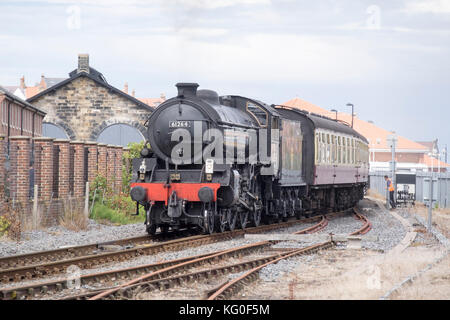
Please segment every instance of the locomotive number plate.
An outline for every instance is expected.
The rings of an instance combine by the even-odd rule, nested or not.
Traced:
[[[187,128],[191,127],[191,121],[169,121],[169,127],[172,128]]]

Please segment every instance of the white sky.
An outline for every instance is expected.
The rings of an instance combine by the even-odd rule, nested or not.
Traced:
[[[32,85],[39,80],[42,73],[49,77],[64,77],[76,67],[77,53],[89,53],[91,65],[104,74],[109,83],[119,88],[127,81],[138,97],[157,97],[162,91],[169,97],[175,93],[174,83],[188,81],[198,82],[202,88],[214,89],[220,94],[239,94],[254,97],[270,103],[281,103],[297,96],[325,108],[348,112],[346,102],[354,103],[358,117],[415,140],[430,140],[436,137],[450,144],[450,105],[450,0],[372,1],[331,0],[313,1],[273,0],[133,0],[129,1],[109,0],[94,1],[82,0],[13,1],[3,0],[0,4],[0,85],[18,85],[20,76],[25,75],[28,84]]]

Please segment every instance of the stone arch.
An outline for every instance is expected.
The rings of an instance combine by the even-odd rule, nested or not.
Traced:
[[[138,130],[145,140],[147,140],[147,129],[143,125],[136,121],[129,119],[117,118],[113,118],[104,121],[92,131],[90,138],[91,141],[97,141],[97,140],[102,132],[107,128],[113,125],[120,124],[124,124],[134,128]]]
[[[51,124],[56,126],[65,131],[65,132],[70,140],[76,140],[76,137],[74,132],[71,127],[64,122],[59,119],[55,118],[48,118],[50,119],[45,118],[43,122],[43,124]]]

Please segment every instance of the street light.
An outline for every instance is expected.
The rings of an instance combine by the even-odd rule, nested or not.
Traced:
[[[430,177],[429,195],[429,199],[428,218],[427,228],[431,233],[432,223],[432,214],[433,194],[433,181],[434,165],[433,160],[432,153],[428,153],[428,154],[431,158],[431,169],[432,169]]]
[[[445,193],[444,208],[448,207],[447,206],[447,200],[448,194],[447,196],[448,190],[447,182],[448,178],[448,167],[446,167],[445,170],[445,177],[444,175],[445,183]],[[446,145],[442,152],[445,160],[446,165],[447,163],[447,145]]]
[[[332,112],[335,112],[335,118],[337,121],[338,118],[338,114],[337,116],[338,111],[334,109],[329,110]]]
[[[353,125],[354,111],[354,105],[350,103],[347,103],[347,106],[351,106],[352,108],[352,114],[351,112],[352,119],[351,126],[353,129]]]

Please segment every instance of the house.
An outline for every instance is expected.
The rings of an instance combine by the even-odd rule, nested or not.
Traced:
[[[146,134],[145,122],[153,110],[152,107],[108,83],[104,75],[89,64],[89,55],[81,53],[78,57],[78,67],[69,73],[69,77],[61,81],[57,79],[52,82],[42,78],[41,83],[45,82],[46,86],[53,84],[27,100],[47,112],[44,122],[44,135],[55,137],[65,137],[74,140],[87,140],[119,145],[125,145],[129,142],[143,140]]]
[[[8,90],[0,86],[0,134],[6,136],[8,142],[10,136],[25,136],[38,137],[42,135],[42,128],[43,120],[47,112],[36,106],[35,106],[13,94]]]

